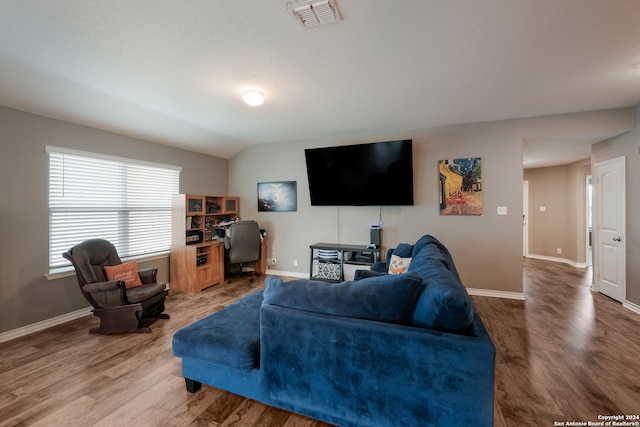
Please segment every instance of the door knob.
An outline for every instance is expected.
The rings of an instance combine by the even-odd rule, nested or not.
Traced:
[[[615,237],[614,236],[613,241],[620,242],[621,240],[621,238],[619,237]]]

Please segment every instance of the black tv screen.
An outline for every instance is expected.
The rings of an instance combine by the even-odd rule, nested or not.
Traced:
[[[348,205],[353,206],[388,205],[413,205],[413,178],[412,139],[385,142],[309,149],[305,149],[305,154],[311,202],[312,206],[333,206]]]

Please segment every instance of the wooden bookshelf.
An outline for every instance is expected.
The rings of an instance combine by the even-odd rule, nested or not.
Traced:
[[[223,225],[236,219],[239,214],[239,199],[235,197],[226,197],[180,194],[173,197],[172,242],[170,264],[170,286],[172,290],[188,292],[198,292],[205,288],[224,281],[224,243],[223,238],[219,236],[217,230]]]

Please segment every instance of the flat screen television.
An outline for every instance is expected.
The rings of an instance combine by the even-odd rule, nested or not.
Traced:
[[[310,194],[311,206],[382,206],[413,205],[413,177],[412,140],[393,141],[364,144],[306,149],[305,154]]]

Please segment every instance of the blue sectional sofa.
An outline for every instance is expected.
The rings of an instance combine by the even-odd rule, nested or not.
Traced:
[[[476,427],[493,426],[494,374],[495,348],[459,277],[449,251],[433,236],[423,236],[413,245],[401,244],[387,255],[388,262],[395,255],[410,264],[405,274],[387,274],[387,263],[377,264],[373,271],[358,271],[356,280],[333,284],[308,280],[283,281],[273,275],[265,278],[265,290],[253,293],[226,308],[177,331],[173,338],[173,353],[182,358],[182,371],[188,390],[195,393],[203,383],[324,421],[343,426],[436,426],[467,425]]]

